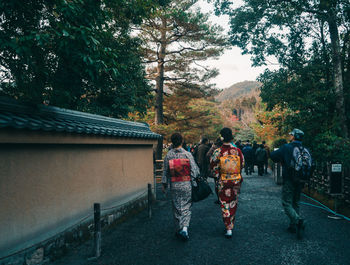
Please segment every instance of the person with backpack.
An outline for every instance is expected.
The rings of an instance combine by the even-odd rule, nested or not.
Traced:
[[[260,144],[257,149],[255,154],[256,162],[256,163],[258,167],[258,174],[259,176],[263,176],[264,172],[264,164],[266,159],[267,161],[267,153],[265,149],[263,144]]]
[[[226,228],[225,238],[232,238],[232,231],[234,227],[236,210],[237,210],[238,197],[243,179],[242,178],[241,172],[244,165],[244,160],[243,155],[240,149],[234,146],[231,142],[233,139],[232,130],[229,128],[223,128],[220,132],[223,139],[223,143],[221,147],[215,150],[210,160],[211,168],[213,171],[214,176],[217,180],[219,199],[221,206],[223,220]]]
[[[305,226],[305,220],[300,216],[299,205],[301,193],[304,184],[312,174],[312,160],[311,155],[308,149],[302,146],[302,140],[305,133],[299,129],[294,129],[290,132],[291,142],[282,146],[282,147],[275,151],[271,152],[270,157],[275,163],[279,161],[282,165],[283,188],[282,186],[282,203],[284,210],[290,221],[290,225],[286,230],[291,233],[296,233],[298,239],[302,239],[304,234]]]
[[[168,152],[164,159],[164,163],[162,181],[162,189],[163,193],[166,193],[166,188],[170,185],[173,213],[176,231],[176,235],[186,242],[189,238],[188,229],[191,217],[192,195],[192,186],[196,186],[196,182],[195,179],[199,177],[199,169],[191,153],[182,148],[182,143],[183,139],[181,134],[175,132],[171,137],[171,141],[174,148]]]

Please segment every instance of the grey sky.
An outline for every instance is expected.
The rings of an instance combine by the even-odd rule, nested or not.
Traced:
[[[259,74],[263,73],[266,68],[272,69],[276,69],[279,67],[275,66],[252,67],[250,57],[249,55],[242,55],[240,49],[236,47],[232,47],[232,49],[227,51],[217,60],[207,60],[206,65],[218,68],[220,73],[214,80],[213,78],[213,83],[216,83],[218,88],[223,89],[228,87],[238,82],[241,82],[247,80],[251,81],[256,80]],[[226,30],[229,28],[228,23],[228,16],[216,17],[215,15],[211,15],[211,20],[213,23],[221,25]],[[213,7],[210,3],[209,5],[206,0],[200,0],[198,4],[204,12],[209,12],[213,11]]]

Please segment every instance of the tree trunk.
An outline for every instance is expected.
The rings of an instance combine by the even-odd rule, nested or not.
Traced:
[[[164,62],[166,47],[166,18],[162,17],[161,37],[160,48],[158,52],[157,72],[156,83],[156,95],[155,116],[155,125],[158,125],[163,124],[163,92],[164,82]]]
[[[336,94],[336,108],[340,123],[341,123],[341,130],[344,137],[348,139],[348,129],[345,110],[345,105],[343,85],[342,68],[340,48],[338,28],[337,29],[336,17],[333,11],[329,12],[328,20],[330,36],[332,49],[332,53],[334,69],[333,74],[335,94]]]
[[[324,33],[324,22],[322,19],[320,29],[321,36],[322,50],[322,52],[323,58],[325,62],[325,71],[326,75],[327,87],[328,91],[330,88],[330,68],[331,70],[329,56],[327,53],[327,48]]]

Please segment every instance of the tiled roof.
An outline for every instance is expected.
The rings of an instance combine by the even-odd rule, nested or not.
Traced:
[[[152,132],[147,124],[143,123],[126,121],[118,119],[76,111],[42,105],[38,105],[32,106],[20,104],[14,100],[10,100],[7,98],[0,98],[0,128],[11,128],[48,131],[65,132],[84,134],[104,135],[109,136],[129,138],[157,139],[162,136],[153,132]]]

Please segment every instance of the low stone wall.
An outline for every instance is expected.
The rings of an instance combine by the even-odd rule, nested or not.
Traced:
[[[0,265],[39,265],[50,264],[50,262],[60,258],[71,248],[93,238],[94,226],[93,213],[90,215],[84,218],[84,220],[53,237],[16,253],[10,256],[2,258],[0,261]],[[102,232],[109,229],[146,208],[148,203],[147,194],[143,194],[135,200],[126,203],[123,205],[115,207],[109,207],[106,209],[101,208],[101,222]],[[91,249],[91,253],[93,253],[93,249]]]

